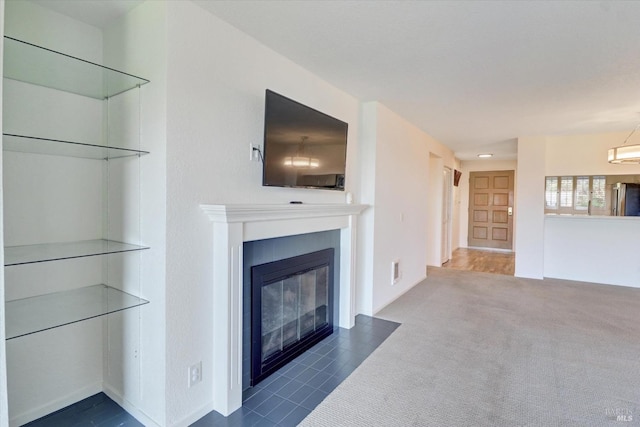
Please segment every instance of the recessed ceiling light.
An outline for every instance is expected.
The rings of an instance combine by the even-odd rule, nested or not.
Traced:
[[[478,154],[478,157],[481,158],[489,158],[493,156],[493,154],[489,153],[486,153],[482,154]]]

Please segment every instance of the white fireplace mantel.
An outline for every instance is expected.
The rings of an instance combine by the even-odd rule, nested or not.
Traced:
[[[214,377],[213,402],[215,410],[226,416],[242,406],[243,264],[243,242],[332,230],[340,230],[339,326],[345,328],[352,328],[355,320],[356,218],[367,206],[350,204],[233,204],[229,205],[200,205],[201,209],[207,214],[213,223],[213,347],[214,351],[212,368]]]

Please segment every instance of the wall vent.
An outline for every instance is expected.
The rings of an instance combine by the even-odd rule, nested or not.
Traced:
[[[399,264],[400,260],[395,260],[392,262],[391,277],[392,280],[391,283],[393,285],[398,282],[401,276]]]

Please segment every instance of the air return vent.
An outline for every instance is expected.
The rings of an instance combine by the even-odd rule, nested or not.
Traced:
[[[391,284],[393,285],[397,282],[398,282],[401,276],[400,271],[399,262],[401,261],[397,260],[392,261],[391,278]]]

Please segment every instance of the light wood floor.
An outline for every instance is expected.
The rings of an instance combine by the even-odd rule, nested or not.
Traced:
[[[453,269],[483,272],[507,275],[514,275],[515,267],[515,253],[511,252],[503,252],[480,249],[458,248],[452,253],[452,259],[441,266],[444,268],[449,268]]]

